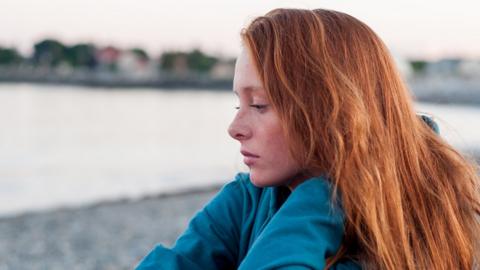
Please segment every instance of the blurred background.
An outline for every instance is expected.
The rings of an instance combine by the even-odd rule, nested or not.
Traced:
[[[277,7],[324,8],[343,11],[367,23],[384,41],[390,49],[416,100],[417,111],[433,115],[439,124],[442,136],[466,155],[477,159],[480,154],[480,36],[479,4],[474,1],[349,1],[232,1],[206,0],[202,1],[52,0],[0,0],[0,269],[130,269],[157,243],[171,245],[194,213],[211,198],[222,184],[232,180],[236,172],[248,170],[242,163],[238,143],[227,136],[226,130],[235,113],[236,100],[231,92],[235,58],[240,50],[239,31],[252,19]]]

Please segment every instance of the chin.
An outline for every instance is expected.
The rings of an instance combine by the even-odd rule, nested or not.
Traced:
[[[260,188],[268,186],[268,181],[265,181],[265,178],[266,179],[264,174],[258,172],[258,171],[254,169],[252,170],[251,168],[250,173],[250,180],[253,185]]]
[[[250,180],[253,185],[260,188],[272,186],[277,186],[281,185],[286,184],[286,181],[282,180],[276,180],[280,177],[269,174],[260,172],[259,172],[255,170],[250,170]]]

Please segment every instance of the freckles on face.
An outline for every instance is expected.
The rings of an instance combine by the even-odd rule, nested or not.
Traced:
[[[271,113],[270,117],[258,124],[258,128],[256,128],[257,136],[252,141],[257,144],[263,160],[260,158],[259,162],[250,166],[251,178],[252,182],[258,186],[274,186],[286,184],[290,179],[292,177],[298,173],[299,169],[298,165],[290,156],[288,147],[279,118],[277,117],[275,113]]]
[[[243,50],[237,60],[235,69],[234,84],[234,90],[239,99],[239,104],[238,111],[234,119],[229,128],[229,134],[241,143],[241,152],[244,157],[244,161],[250,169],[250,178],[253,184],[260,187],[281,185],[285,185],[291,178],[298,173],[299,167],[289,154],[288,146],[278,114],[272,107],[268,99],[260,79],[247,50]]]

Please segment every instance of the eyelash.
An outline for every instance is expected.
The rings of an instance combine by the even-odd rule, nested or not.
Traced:
[[[254,108],[258,110],[262,110],[266,108],[268,105],[252,104],[248,106]],[[237,110],[241,108],[238,106],[236,106],[235,109],[237,109]]]

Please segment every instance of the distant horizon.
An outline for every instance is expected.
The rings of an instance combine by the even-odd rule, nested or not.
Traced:
[[[185,51],[197,48],[207,53],[227,58],[235,58],[241,49],[239,31],[253,18],[264,14],[274,8],[280,7],[333,9],[350,14],[369,25],[384,41],[394,55],[408,59],[436,60],[446,58],[480,59],[480,36],[472,33],[480,33],[480,22],[477,18],[480,4],[463,0],[452,2],[427,0],[422,2],[411,0],[393,3],[376,0],[367,0],[362,2],[325,0],[320,7],[317,1],[310,0],[296,1],[282,1],[266,0],[261,2],[248,0],[238,3],[228,3],[218,0],[207,0],[200,2],[185,0],[178,0],[173,2],[148,0],[137,2],[129,0],[105,0],[101,1],[85,0],[3,0],[0,16],[0,25],[8,25],[0,33],[0,46],[15,47],[23,54],[30,54],[34,43],[46,38],[56,39],[67,45],[78,43],[92,43],[101,47],[110,45],[123,49],[139,47],[155,57],[168,50],[178,50]]]
[[[228,55],[221,52],[220,53],[212,52],[207,49],[203,49],[198,46],[187,47],[183,48],[167,48],[163,50],[151,51],[144,47],[140,46],[123,46],[111,43],[107,44],[99,44],[94,41],[90,41],[66,42],[59,38],[48,36],[49,37],[41,38],[32,43],[29,49],[24,49],[22,50],[18,47],[5,45],[0,42],[0,48],[16,49],[18,53],[20,53],[22,57],[27,58],[33,56],[35,43],[37,43],[46,40],[55,40],[66,46],[72,46],[80,44],[88,44],[93,45],[96,49],[100,49],[108,47],[112,47],[123,51],[127,51],[133,49],[142,49],[147,53],[150,59],[156,59],[160,57],[163,52],[190,52],[194,50],[199,50],[202,52],[214,57],[225,60],[235,59],[237,55]],[[434,62],[444,60],[453,60],[457,59],[464,60],[476,60],[480,61],[480,57],[474,57],[458,55],[440,55],[436,57],[415,57],[417,56],[411,57],[397,54],[391,51],[394,57],[400,56],[403,59],[409,61],[419,61]]]

